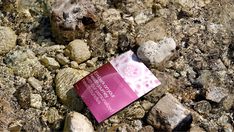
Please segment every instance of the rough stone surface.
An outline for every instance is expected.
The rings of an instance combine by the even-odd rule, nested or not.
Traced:
[[[11,28],[7,27],[1,27],[0,25],[0,55],[3,54],[7,53],[8,52],[16,46],[17,35],[15,33]]]
[[[53,58],[49,57],[44,57],[40,59],[40,62],[46,67],[50,70],[55,70],[59,68],[60,66],[58,62]]]
[[[148,123],[158,129],[174,130],[176,129],[183,130],[183,127],[188,127],[191,123],[192,122],[191,120],[193,119],[185,120],[187,118],[191,118],[190,112],[190,111],[185,108],[177,99],[170,94],[166,94],[163,98],[159,100],[157,104],[152,108],[147,119]],[[167,128],[159,128],[163,126]],[[164,124],[163,123],[165,124],[161,126],[160,124]],[[180,124],[182,122],[185,124]],[[184,126],[179,126],[179,125],[183,125]]]
[[[16,75],[21,76],[27,78],[33,76],[37,77],[41,77],[45,74],[47,70],[45,68],[38,60],[38,59],[32,51],[28,49],[25,49],[21,50],[17,50],[11,53],[7,54],[7,56],[5,58],[5,63],[6,63],[8,67],[12,68],[12,69]]]
[[[130,120],[136,119],[140,119],[144,117],[145,113],[145,112],[141,105],[137,102],[138,103],[136,103],[133,105],[127,110],[125,115],[127,115],[125,117]]]
[[[207,90],[206,95],[206,99],[219,103],[224,97],[228,96],[228,90],[221,87],[211,87]]]
[[[61,114],[60,116],[58,110],[54,107],[51,108],[47,111],[44,113],[43,112],[42,118],[44,121],[48,121],[49,123],[53,123],[57,121],[62,119],[62,118]]]
[[[71,42],[70,42],[65,51],[65,52],[70,58],[72,60],[76,61],[78,64],[85,61],[90,58],[91,54],[89,50],[89,48],[87,44],[88,43],[86,43],[82,40],[77,40],[79,39],[75,40]]]
[[[87,71],[72,69],[74,68],[64,68],[57,73],[55,81],[56,87],[56,93],[59,98],[62,102],[64,104],[68,106],[72,109],[81,110],[83,107],[83,105],[81,101],[77,96],[73,86],[77,81],[81,79],[89,73]]]
[[[51,17],[52,29],[53,35],[57,38],[55,39],[64,42],[71,41],[75,39],[76,38],[80,38],[84,36],[85,32],[89,27],[93,27],[97,21],[96,10],[94,6],[90,1],[91,0],[65,0],[67,1],[61,0],[57,0],[55,4],[53,5],[52,10]]]
[[[42,90],[42,84],[41,86],[42,82],[41,82],[37,79],[34,77],[29,77],[31,78],[27,78],[29,79],[27,80],[30,85],[37,90],[40,91]]]
[[[69,59],[62,54],[58,54],[56,55],[56,59],[61,65],[65,65],[69,63]]]
[[[38,109],[42,107],[42,96],[41,98],[40,94],[31,94],[30,97],[30,106],[35,108],[39,108]]]
[[[166,28],[164,20],[161,18],[156,18],[151,21],[150,21],[144,25],[143,26],[139,26],[139,28],[137,30],[137,36],[136,40],[139,45],[140,45],[150,40],[154,41],[158,41],[162,39],[167,36],[166,32]]]
[[[148,125],[149,126],[146,126],[139,130],[139,132],[154,132],[154,128],[152,126]]]
[[[81,114],[76,112],[72,112],[68,114],[67,115],[65,121],[65,125],[63,130],[67,132],[94,132],[94,129],[91,122],[88,119],[88,118]]]
[[[208,114],[212,108],[210,103],[209,102],[204,100],[205,101],[200,101],[195,104],[194,108],[197,112],[205,114]]]
[[[176,45],[175,41],[171,38],[166,38],[164,39],[158,43],[158,44],[152,41],[148,41],[141,45],[140,46],[137,51],[137,54],[140,59],[153,65],[159,65],[165,60],[169,58],[173,54],[172,51],[175,50],[176,46]]]

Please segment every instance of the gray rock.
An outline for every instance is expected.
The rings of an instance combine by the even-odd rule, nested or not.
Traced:
[[[188,110],[175,98],[171,94],[167,93],[162,99],[161,98],[158,102],[151,110],[147,119],[147,122],[153,126],[158,129],[164,129],[169,131],[174,130],[185,130],[191,123],[192,122],[192,118],[189,110]]]
[[[73,86],[77,81],[81,79],[88,74],[88,72],[83,70],[78,70],[71,68],[65,68],[61,70],[57,73],[55,80],[56,88],[56,93],[59,98],[62,102],[64,104],[70,108],[70,109],[74,109],[79,111],[80,110],[83,108],[83,104],[82,101],[77,98],[77,95],[75,91]]]
[[[3,54],[7,53],[8,52],[16,46],[17,35],[15,33],[11,28],[7,27],[1,27],[0,25],[0,55]]]
[[[137,54],[139,58],[145,62],[147,62],[153,65],[157,66],[165,60],[169,58],[169,57],[173,55],[172,51],[175,50],[176,46],[176,45],[175,41],[171,38],[164,38],[163,40],[159,42],[159,44],[156,43],[152,41],[148,41],[140,46],[137,51]]]
[[[27,80],[30,85],[37,90],[40,91],[42,90],[41,82],[35,78],[33,77],[29,77],[31,78],[27,78],[29,79]]]
[[[206,93],[206,99],[210,100],[214,102],[218,103],[224,98],[227,96],[228,96],[228,90],[224,88],[220,87],[219,87],[213,86],[215,87],[209,87]]]
[[[42,96],[41,98],[40,94],[31,94],[30,97],[30,106],[38,109],[42,107]]]
[[[65,132],[94,132],[94,129],[91,122],[88,119],[88,118],[81,114],[76,112],[72,112],[70,113],[66,116],[64,129],[62,130]]]
[[[70,66],[72,68],[77,69],[79,66],[77,62],[75,61],[71,61]]]
[[[69,63],[69,59],[62,54],[58,54],[56,55],[56,59],[61,65],[65,65]]]
[[[57,0],[53,6],[52,5],[51,22],[52,28],[52,32],[57,41],[60,41],[65,42],[74,40],[76,38],[80,38],[84,36],[85,32],[85,30],[91,27],[95,26],[95,25],[97,21],[97,17],[95,13],[96,11],[94,5],[89,1],[91,0],[81,0],[77,1],[69,0]]]
[[[71,60],[73,60],[77,62],[78,64],[83,62],[90,58],[91,54],[89,50],[89,48],[87,44],[88,43],[86,43],[82,40],[77,39],[73,41],[69,43],[70,44],[66,47],[65,54],[69,56]]]
[[[195,104],[194,109],[198,112],[204,114],[206,114],[204,113],[208,114],[212,108],[210,103],[208,101],[202,100],[204,101],[200,101]]]
[[[55,70],[59,68],[60,68],[60,66],[58,62],[53,58],[49,57],[42,57],[40,60],[41,63],[50,70]]]

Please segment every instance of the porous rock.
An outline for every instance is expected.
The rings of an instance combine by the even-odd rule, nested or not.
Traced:
[[[137,54],[139,58],[145,62],[147,62],[153,65],[158,66],[165,60],[169,59],[173,54],[173,52],[171,51],[175,50],[176,46],[176,45],[175,41],[171,38],[164,38],[163,40],[158,43],[158,44],[153,41],[148,41],[140,46],[137,51]]]
[[[0,25],[0,55],[3,54],[7,53],[8,52],[16,46],[17,35],[15,33],[11,28],[7,27],[1,27]]]
[[[89,50],[89,48],[87,44],[88,43],[86,43],[82,40],[77,39],[69,43],[68,47],[67,45],[65,52],[67,56],[68,55],[72,61],[73,60],[76,61],[78,64],[83,62],[90,58],[91,54]]]
[[[94,132],[94,129],[91,122],[88,119],[88,118],[81,114],[76,112],[72,112],[70,113],[66,116],[64,130],[62,131],[67,132]]]
[[[91,0],[57,0],[53,6],[52,5],[51,22],[53,35],[55,36],[57,41],[65,42],[73,40],[76,38],[82,38],[84,35],[87,28],[92,27],[94,26],[97,21],[96,10],[94,6],[90,1]]]

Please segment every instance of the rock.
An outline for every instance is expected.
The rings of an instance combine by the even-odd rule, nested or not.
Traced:
[[[42,90],[41,82],[35,78],[33,77],[29,77],[31,78],[27,78],[29,79],[27,80],[30,85],[37,90],[40,91]]]
[[[211,104],[207,101],[205,100],[201,101],[200,101],[195,104],[194,109],[198,112],[202,114],[208,114],[212,108]]]
[[[81,114],[76,112],[72,112],[70,113],[66,116],[65,123],[63,131],[66,132],[94,132],[94,129],[91,122],[88,119],[88,118]]]
[[[140,131],[138,130],[142,129],[142,125],[143,125],[141,120],[134,120],[130,122],[131,126],[133,126],[133,127],[135,131]]]
[[[228,111],[229,110],[233,108],[234,108],[234,95],[232,94],[230,95],[226,98],[224,99],[223,104],[224,109]]]
[[[63,116],[60,116],[58,111],[55,107],[51,107],[50,109],[45,112],[42,116],[42,120],[46,122],[47,121],[51,124],[63,118],[61,117]]]
[[[0,25],[0,55],[3,54],[7,53],[8,52],[16,46],[17,35],[15,33],[11,28],[7,27],[1,27]]]
[[[31,94],[30,99],[30,106],[35,108],[40,109],[42,106],[42,96],[41,98],[40,94]]]
[[[162,99],[161,98],[158,102],[151,110],[147,119],[147,122],[153,126],[157,129],[161,129],[169,131],[175,130],[176,131],[183,131],[187,130],[190,125],[192,121],[192,117],[190,113],[190,111],[183,107],[183,105],[175,98],[171,94],[167,93]]]
[[[144,23],[148,21],[153,17],[154,17],[154,16],[151,10],[145,10],[147,11],[143,11],[136,15],[134,19],[135,19],[135,22],[139,25]]]
[[[215,86],[213,87],[209,87],[206,93],[206,99],[210,100],[214,102],[218,103],[224,98],[227,96],[228,96],[228,90],[221,87],[217,87]]]
[[[174,54],[172,52],[174,49],[175,51],[176,45],[175,41],[171,38],[166,38],[161,41],[160,40],[159,44],[158,44],[152,41],[148,41],[140,46],[137,51],[137,54],[139,58],[145,62],[147,62],[153,65],[158,66],[164,61]]]
[[[50,70],[55,70],[59,68],[60,68],[60,66],[58,62],[53,58],[49,57],[42,57],[40,60],[41,63]]]
[[[51,21],[52,28],[52,32],[57,41],[67,42],[70,41],[74,40],[76,38],[82,38],[84,35],[86,30],[90,28],[95,26],[97,22],[96,10],[94,6],[90,1],[91,0],[78,0],[80,1],[69,0],[63,1],[65,0],[57,0],[53,6],[52,7],[52,12],[50,17]]]
[[[112,8],[110,9],[105,10],[102,14],[103,22],[108,23],[106,24],[110,23],[117,22],[115,21],[121,20],[121,16],[119,11],[115,9]]]
[[[153,103],[150,102],[146,100],[144,100],[141,102],[141,106],[145,109],[143,110],[148,111],[154,106]]]
[[[30,100],[31,90],[28,84],[25,84],[25,85],[19,88],[18,90],[15,94],[18,102],[21,107],[22,108],[26,109],[29,108],[30,104]]]
[[[166,26],[164,20],[161,18],[156,18],[143,25],[138,27],[136,31],[137,31],[137,35],[136,40],[139,45],[144,43],[148,41],[148,40],[157,41],[161,40],[162,39],[167,36],[166,31]]]
[[[69,63],[69,59],[62,54],[58,54],[56,55],[56,59],[61,65],[65,65]]]
[[[152,126],[148,125],[139,130],[139,132],[154,132],[154,128]]]
[[[57,73],[55,80],[56,88],[56,93],[57,95],[64,105],[68,106],[70,109],[74,109],[79,111],[80,110],[83,108],[83,104],[81,100],[77,98],[77,94],[76,93],[73,86],[77,81],[81,79],[88,74],[88,72],[83,70],[78,70],[71,68],[65,68],[61,70]]]
[[[70,42],[65,51],[66,55],[67,55],[71,58],[69,59],[76,61],[78,64],[83,62],[90,58],[91,54],[89,50],[89,48],[87,44],[88,43],[86,43],[82,40],[77,40],[79,39],[75,40],[71,42]]]
[[[14,112],[14,110],[11,105],[10,102],[2,98],[0,98],[0,106],[1,110],[0,115],[0,130],[1,132],[1,128],[6,129],[10,123],[14,120],[13,118]]]
[[[75,61],[71,61],[70,66],[72,68],[77,69],[79,66],[77,62]]]
[[[7,54],[4,60],[7,66],[11,68],[14,71],[15,75],[22,76],[20,77],[28,78],[34,76],[40,78],[47,72],[46,68],[40,63],[35,55],[31,50],[27,49],[20,49],[8,54]]]
[[[125,118],[130,119],[128,120],[140,119],[144,117],[145,113],[145,112],[141,105],[137,102],[135,103],[127,109],[126,113],[125,114]]]

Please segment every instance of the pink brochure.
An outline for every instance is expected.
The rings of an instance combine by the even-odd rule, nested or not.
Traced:
[[[105,64],[96,70],[79,81],[74,85],[77,93],[83,100],[87,106],[98,122],[101,122],[117,112],[150,91],[154,88],[160,85],[160,82],[152,73],[137,57],[132,51],[128,51],[110,61],[109,63]]]

